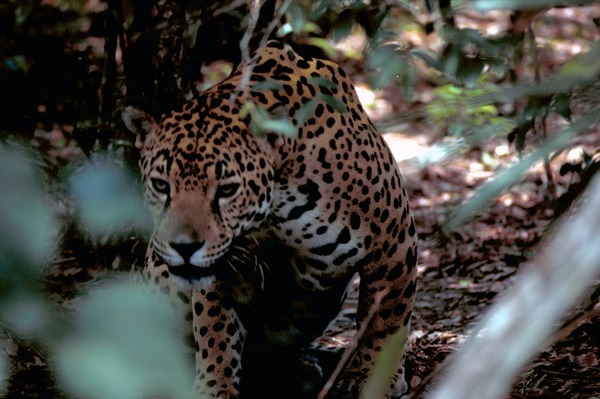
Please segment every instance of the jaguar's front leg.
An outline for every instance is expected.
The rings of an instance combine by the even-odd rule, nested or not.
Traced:
[[[240,397],[240,384],[242,351],[246,336],[246,330],[241,321],[234,305],[235,302],[230,294],[231,290],[230,286],[211,277],[205,279],[213,281],[202,281],[202,286],[192,291],[193,331],[195,345],[196,373],[194,385],[195,391],[199,393],[201,398],[216,398],[231,399]]]
[[[373,263],[359,272],[361,278],[357,319],[359,335],[356,351],[344,373],[338,392],[342,398],[357,398],[363,390],[364,384],[373,374],[374,366],[379,359],[383,349],[387,351],[396,350],[397,357],[394,361],[398,366],[387,388],[387,398],[397,398],[403,395],[407,389],[407,385],[405,381],[404,362],[405,351],[399,350],[395,345],[386,347],[392,337],[397,334],[405,341],[400,343],[405,348],[416,287],[416,245],[414,241],[407,243],[406,247],[400,250],[402,255],[394,260],[398,263]],[[386,352],[386,359],[391,359],[392,352]]]

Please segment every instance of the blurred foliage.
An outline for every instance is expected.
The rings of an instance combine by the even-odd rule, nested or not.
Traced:
[[[128,275],[79,294],[86,298],[71,316],[49,301],[42,282],[45,266],[51,262],[58,249],[62,218],[57,216],[57,199],[49,197],[44,189],[46,185],[41,177],[40,166],[21,150],[0,143],[0,328],[42,347],[51,355],[51,364],[62,387],[78,397],[103,398],[137,398],[147,395],[185,396],[191,384],[191,370],[188,355],[184,352],[173,313],[163,297],[145,290]],[[99,159],[75,172],[70,180],[72,197],[83,228],[93,237],[105,235],[109,231],[116,235],[148,226],[146,214],[132,179],[112,162]],[[5,363],[5,357],[0,357],[0,381],[7,379],[11,369]]]
[[[58,224],[41,185],[41,181],[33,162],[20,152],[13,152],[0,144],[0,304],[3,326],[9,327],[20,335],[29,336],[37,334],[47,328],[47,305],[39,293],[40,286],[38,280],[41,265],[52,257],[58,238]]]
[[[118,282],[98,287],[92,292],[76,315],[75,324],[67,337],[62,339],[54,349],[54,362],[60,378],[67,390],[78,397],[98,399],[116,398],[131,399],[154,395],[184,398],[192,384],[194,367],[188,360],[180,338],[175,329],[176,323],[175,316],[169,303],[162,298],[143,291],[141,286]]]
[[[151,221],[148,213],[141,200],[142,196],[139,191],[140,185],[136,183],[134,175],[108,158],[98,158],[75,171],[70,180],[70,190],[77,212],[77,219],[83,229],[89,232],[92,237],[99,241],[106,237],[114,236],[123,231],[139,231],[148,235],[151,230]]]
[[[405,344],[408,338],[408,327],[402,327],[396,331],[387,341],[376,359],[374,369],[370,376],[366,380],[364,388],[360,394],[359,399],[385,399],[387,396],[388,388],[396,371],[399,360],[405,356]]]
[[[439,0],[408,1],[374,0],[266,1],[249,47],[268,37],[283,38],[332,58],[339,56],[338,44],[351,35],[363,35],[366,44],[343,53],[350,61],[362,58],[370,83],[377,89],[397,85],[413,117],[423,117],[445,136],[423,162],[437,162],[494,137],[505,137],[522,155],[521,161],[497,174],[453,214],[445,229],[449,233],[521,178],[535,163],[553,158],[596,125],[600,116],[600,43],[594,42],[554,68],[543,69],[538,58],[534,25],[555,7],[590,5],[587,1]],[[153,1],[6,0],[0,3],[0,137],[18,136],[45,150],[34,133],[57,131],[64,136],[61,146],[69,146],[75,140],[92,161],[60,181],[68,193],[78,227],[96,241],[135,230],[147,233],[149,226],[132,173],[126,172],[108,149],[132,150],[131,139],[122,128],[120,107],[127,102],[143,102],[159,112],[183,100],[186,81],[199,74],[203,64],[221,56],[234,61],[240,59],[239,44],[251,24],[247,2],[197,2],[191,10],[184,9],[189,2]],[[145,394],[184,395],[178,390],[189,381],[168,313],[153,296],[121,284],[98,287],[72,316],[54,307],[45,295],[41,278],[57,250],[64,222],[55,198],[49,198],[44,180],[38,175],[38,163],[0,143],[0,327],[39,344],[51,353],[58,378],[73,395],[98,398],[131,397]],[[564,208],[573,203],[599,168],[596,154],[583,154],[582,161],[563,165],[560,172],[578,175],[580,181],[556,201]],[[493,34],[457,23],[464,14],[508,9],[510,14],[495,14],[507,19],[504,29]],[[258,132],[295,133],[295,128],[280,117],[249,109]],[[416,94],[423,82],[434,87],[430,103],[421,105]],[[230,44],[201,47],[213,33],[226,37]],[[565,125],[552,131],[542,127],[549,116],[559,118]],[[299,113],[301,120],[311,113],[316,103],[309,100]],[[0,382],[8,367],[0,356]],[[416,32],[423,42],[408,40]],[[332,98],[320,98],[338,109]],[[429,38],[439,45],[428,46]]]
[[[497,107],[493,104],[476,104],[473,100],[485,94],[490,91],[483,89],[466,89],[452,85],[445,85],[433,89],[433,101],[425,107],[429,120],[435,125],[439,127],[448,135],[459,138],[463,138],[473,145],[491,137],[509,134],[514,128],[514,123],[508,118],[499,115]]]

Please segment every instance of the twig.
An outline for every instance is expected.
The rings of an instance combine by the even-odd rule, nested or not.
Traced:
[[[327,395],[345,366],[356,349],[358,342],[365,332],[367,327],[370,323],[376,312],[379,308],[382,300],[388,293],[390,289],[386,289],[375,294],[373,305],[371,307],[367,316],[363,321],[361,326],[351,343],[344,351],[336,367],[328,379],[319,393],[316,399],[324,399]]]
[[[222,7],[215,10],[213,14],[213,17],[217,17],[219,15],[230,11],[242,6],[247,3],[247,0],[236,0],[238,1],[234,1],[229,4],[225,5]]]
[[[246,63],[247,64],[242,72],[240,80],[233,95],[230,97],[229,102],[233,103],[240,93],[243,93],[247,90],[251,75],[256,63],[250,60],[249,51],[249,43],[254,31],[260,12],[261,5],[259,0],[254,0],[254,4],[250,10],[251,22],[254,21],[253,25],[249,24],[248,30],[244,34],[240,42],[241,60],[242,64]],[[293,0],[285,0],[278,10],[277,14],[267,27],[263,36],[260,41],[260,46],[264,45],[271,35],[271,34],[291,4]]]
[[[532,25],[532,20],[529,20],[529,24],[525,30],[525,37],[528,38],[532,64],[534,72],[534,80],[537,86],[541,83],[540,68],[539,60],[535,36]],[[543,158],[543,163],[548,184],[548,188],[554,200],[557,196],[557,195],[550,165],[549,155],[547,153]],[[545,110],[541,116],[536,116],[532,128],[535,134],[539,130],[544,140],[547,138],[547,128],[546,123],[548,112]]]

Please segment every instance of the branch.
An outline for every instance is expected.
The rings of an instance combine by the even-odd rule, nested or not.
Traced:
[[[557,324],[569,308],[573,306],[600,273],[600,182],[600,178],[596,176],[578,212],[571,219],[563,220],[559,228],[530,266],[522,270],[514,285],[504,298],[492,306],[472,334],[452,357],[442,364],[447,372],[429,398],[434,399],[493,399],[506,397],[515,378],[527,364],[547,342]]]
[[[332,388],[343,369],[350,359],[356,349],[359,340],[364,335],[366,330],[378,309],[380,308],[382,299],[389,293],[389,289],[386,289],[375,294],[374,298],[374,302],[370,308],[366,317],[362,322],[360,327],[351,343],[344,351],[335,369],[330,376],[319,393],[316,399],[324,399]]]

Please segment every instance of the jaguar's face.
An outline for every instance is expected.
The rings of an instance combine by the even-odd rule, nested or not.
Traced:
[[[189,268],[209,268],[227,252],[233,239],[258,226],[268,213],[273,193],[273,168],[267,156],[260,150],[251,133],[243,130],[244,126],[231,120],[226,124],[221,120],[213,120],[210,113],[201,121],[198,113],[190,114],[183,111],[166,118],[155,131],[146,138],[141,151],[141,166],[143,171],[146,201],[155,219],[155,228],[151,242],[157,253],[168,263],[173,274],[183,275],[190,272]]]

